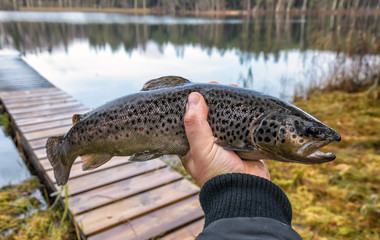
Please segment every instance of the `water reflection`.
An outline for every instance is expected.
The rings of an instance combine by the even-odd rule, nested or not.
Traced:
[[[0,187],[11,184],[18,184],[26,180],[31,178],[31,175],[15,146],[13,142],[10,138],[5,135],[2,128],[0,128],[0,154],[1,158],[0,171]]]
[[[378,16],[334,16],[327,18],[288,19],[284,17],[275,16],[263,18],[225,19],[206,19],[151,16],[140,16],[121,14],[97,13],[16,13],[0,12],[0,48],[15,48],[22,52],[29,63],[55,84],[72,94],[87,105],[95,106],[115,97],[138,91],[146,80],[163,75],[180,75],[198,82],[218,81],[222,83],[235,83],[280,97],[291,100],[295,87],[307,85],[314,79],[318,79],[329,67],[336,58],[336,52],[344,51],[348,55],[356,54],[362,50],[364,45],[366,53],[380,53],[379,35],[380,27]]]

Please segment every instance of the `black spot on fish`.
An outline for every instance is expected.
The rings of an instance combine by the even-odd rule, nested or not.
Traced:
[[[285,139],[282,139],[281,142],[283,145],[285,143]]]
[[[270,129],[268,129],[267,128],[266,133],[270,133]]]
[[[260,106],[259,112],[262,113],[264,112],[264,109],[261,107]]]
[[[294,132],[295,129],[292,127],[290,128],[290,132]]]
[[[272,134],[273,137],[276,137],[277,135],[276,131],[275,133],[274,131]]]
[[[262,137],[258,137],[258,141],[262,141]]]
[[[267,121],[265,119],[262,124],[264,127],[267,123]]]
[[[285,134],[285,130],[284,129],[280,129],[281,134]]]
[[[302,143],[305,141],[302,139],[300,139],[299,142]]]
[[[296,135],[294,134],[293,133],[292,138],[296,138]]]

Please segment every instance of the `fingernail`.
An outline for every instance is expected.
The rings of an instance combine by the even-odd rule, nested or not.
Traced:
[[[198,94],[195,94],[193,93],[189,95],[188,101],[189,107],[193,107],[197,105],[198,104],[200,99]]]

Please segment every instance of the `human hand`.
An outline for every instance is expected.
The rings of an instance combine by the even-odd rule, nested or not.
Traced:
[[[191,93],[189,96],[186,111],[184,118],[184,123],[187,136],[190,146],[190,150],[186,156],[181,159],[184,166],[190,175],[193,177],[197,184],[201,187],[210,179],[218,175],[230,173],[243,173],[255,175],[270,180],[268,168],[262,160],[258,161],[244,161],[238,157],[236,153],[230,150],[226,150],[215,143],[216,138],[214,137],[210,126],[207,121],[208,108],[202,95],[198,93]]]

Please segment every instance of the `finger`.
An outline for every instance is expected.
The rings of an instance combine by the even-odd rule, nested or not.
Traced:
[[[207,117],[208,109],[204,99],[202,95],[198,93],[192,93],[189,95],[186,113],[184,117],[184,122],[186,134],[190,145],[190,149],[203,150],[207,151],[210,146],[214,144],[214,137],[210,126],[207,121]]]

